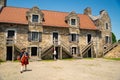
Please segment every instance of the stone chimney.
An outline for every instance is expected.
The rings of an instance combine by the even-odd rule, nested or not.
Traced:
[[[0,6],[5,7],[6,6],[7,0],[0,0]]]
[[[91,13],[91,9],[92,8],[88,7],[84,9],[84,14],[87,15],[93,15]]]

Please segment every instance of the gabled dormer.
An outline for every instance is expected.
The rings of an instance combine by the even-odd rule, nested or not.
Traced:
[[[26,15],[28,20],[29,25],[34,25],[34,24],[38,25],[42,24],[44,17],[44,15],[41,10],[37,7],[33,7],[33,8],[28,11],[27,11]]]
[[[79,25],[79,21],[80,23],[78,15],[73,11],[72,12],[68,14],[69,15],[65,17],[65,19],[67,23],[70,27],[78,27]]]

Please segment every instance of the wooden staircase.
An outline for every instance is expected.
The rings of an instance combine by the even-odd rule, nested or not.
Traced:
[[[83,56],[82,57],[87,53],[90,48],[92,48],[93,44],[93,41],[92,41],[87,44],[89,45],[87,45],[83,48],[81,49],[81,53],[79,53]]]
[[[46,46],[43,50],[42,48],[41,57],[41,58],[47,55],[48,53],[49,55],[49,52],[53,50],[54,45],[51,44],[51,45]]]
[[[63,41],[61,41],[61,46],[62,48],[66,53],[68,55],[71,57],[73,57],[72,53],[71,55],[70,47]]]
[[[105,55],[110,51],[117,46],[118,46],[118,43],[117,42],[109,45],[106,45],[108,44],[104,45],[105,48],[103,52],[103,55]]]

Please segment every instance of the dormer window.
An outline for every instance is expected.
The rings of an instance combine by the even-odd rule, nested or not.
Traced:
[[[74,28],[79,27],[79,22],[80,22],[78,14],[73,11],[69,13],[68,16],[65,17],[65,21],[67,22],[70,27],[76,27]]]
[[[70,20],[71,26],[75,26],[77,21],[75,20],[77,19],[72,19]]]
[[[38,22],[39,18],[39,15],[32,15],[32,22]]]

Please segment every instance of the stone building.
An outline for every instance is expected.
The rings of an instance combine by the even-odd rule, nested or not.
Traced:
[[[46,10],[42,10],[37,7],[34,7],[30,9],[26,8],[10,7],[6,5],[6,0],[0,0],[0,59],[3,60],[14,60],[18,57],[17,56],[22,48],[27,48],[28,51],[32,59],[53,59],[53,51],[56,50],[57,55],[55,56],[59,59],[74,57],[73,58],[95,57],[101,57],[105,54],[103,53],[106,48],[106,46],[110,45],[112,43],[111,36],[111,23],[110,18],[108,14],[105,10],[100,11],[100,13],[97,17],[92,15],[92,10],[89,8],[84,9],[84,13],[82,14],[77,14],[77,13],[73,11],[69,13],[67,12],[62,12]]]

